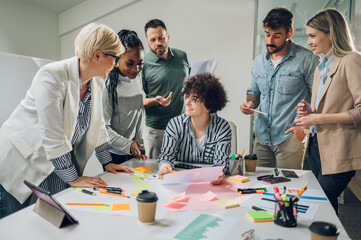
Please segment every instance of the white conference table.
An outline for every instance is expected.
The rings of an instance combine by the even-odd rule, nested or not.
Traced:
[[[139,222],[136,215],[137,209],[135,203],[135,196],[129,199],[121,198],[121,201],[132,201],[131,208],[132,214],[128,216],[124,215],[114,215],[95,212],[85,211],[78,208],[70,208],[70,206],[65,206],[79,221],[79,223],[59,229],[54,226],[38,215],[33,212],[34,204],[1,220],[0,221],[0,239],[4,240],[11,239],[35,239],[39,240],[46,239],[64,239],[68,240],[75,239],[159,239],[155,236],[187,212],[182,211],[178,212],[166,212],[165,208],[160,206],[168,201],[170,197],[180,192],[170,190],[164,187],[160,184],[160,180],[153,180],[147,183],[153,185],[150,189],[157,193],[159,199],[157,205],[157,209],[161,210],[164,214],[160,217],[156,216],[156,222],[152,224],[143,224]],[[242,239],[241,234],[250,229],[255,229],[255,239],[286,239],[298,240],[310,239],[309,225],[314,221],[325,221],[335,224],[338,228],[340,232],[338,239],[349,239],[348,235],[334,211],[331,205],[328,201],[315,201],[310,201],[319,204],[319,208],[314,219],[304,219],[298,218],[297,227],[293,228],[287,228],[279,226],[271,222],[254,223],[250,219],[246,217],[246,212],[252,209],[245,207],[240,207],[228,209],[206,210],[200,211],[205,214],[229,217],[233,217],[239,219],[229,233],[225,235],[225,239]],[[301,188],[308,182],[308,189],[322,189],[311,171],[298,170],[294,170],[300,177],[289,182],[271,185],[280,187],[287,186],[295,188]],[[104,173],[100,175],[110,186],[120,186],[126,189],[131,187],[135,183],[123,179],[131,179],[124,173],[120,173],[114,174],[108,173]],[[269,168],[257,168],[255,173],[246,173],[250,178],[249,182],[243,183],[248,187],[252,187],[258,183],[256,176],[273,173],[273,169]],[[155,175],[157,171],[156,161],[152,160],[141,161],[135,159],[128,161],[125,165],[132,167],[147,166],[152,168]],[[74,189],[70,188],[55,195],[57,199],[63,199],[76,194]],[[94,197],[82,193],[78,193],[82,199]],[[90,202],[96,202],[96,200],[89,199]]]

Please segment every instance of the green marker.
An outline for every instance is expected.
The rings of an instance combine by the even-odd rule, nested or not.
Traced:
[[[85,189],[81,188],[77,188],[75,189],[79,192],[82,192],[87,194],[95,196],[97,194],[95,192],[89,191]]]
[[[231,157],[234,161],[236,158],[234,154],[232,154]]]

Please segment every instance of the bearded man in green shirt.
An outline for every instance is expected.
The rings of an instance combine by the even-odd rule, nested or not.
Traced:
[[[146,155],[153,159],[157,159],[161,149],[164,132],[168,122],[172,118],[179,115],[184,112],[184,101],[180,93],[182,89],[184,80],[189,76],[190,70],[190,66],[185,52],[168,46],[169,42],[169,36],[164,22],[158,19],[151,19],[145,26],[146,41],[151,51],[145,55],[142,76],[143,88],[146,95],[143,101],[146,112],[146,127],[144,133],[144,139]]]

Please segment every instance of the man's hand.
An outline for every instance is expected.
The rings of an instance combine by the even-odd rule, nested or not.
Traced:
[[[172,96],[172,94],[174,93],[170,92],[167,98],[161,97],[163,96],[158,96],[155,98],[157,103],[163,106],[168,106],[170,104]]]
[[[211,181],[210,183],[214,185],[219,185],[223,183],[224,181],[225,183],[226,178],[224,172],[222,171],[218,178],[218,179]]]
[[[240,109],[242,112],[243,113],[247,115],[255,113],[254,112],[254,111],[250,109],[254,108],[253,102],[250,101],[242,104],[241,103]]]
[[[88,188],[102,186],[107,186],[107,183],[102,180],[101,178],[97,177],[92,177],[83,176],[79,177],[75,180],[71,182],[68,182],[68,184],[72,187],[81,187]]]
[[[149,158],[146,155],[142,154],[141,149],[140,151],[139,147],[144,147],[144,145],[138,142],[133,142],[130,147],[131,153],[137,158],[141,160],[145,160]]]
[[[293,131],[295,135],[299,141],[303,141],[303,139],[304,139],[306,135],[304,133],[302,128],[298,126],[294,126],[290,128],[285,131],[286,135],[287,134]]]
[[[118,172],[116,171],[124,171],[128,173],[134,173],[134,171],[132,169],[125,166],[119,164],[109,163],[109,164],[105,166],[105,168],[107,172],[111,172],[115,174]]]

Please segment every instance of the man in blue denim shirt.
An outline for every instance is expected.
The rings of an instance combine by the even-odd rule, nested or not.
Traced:
[[[253,62],[252,71],[252,79],[251,84],[247,91],[247,103],[243,103],[240,108],[244,114],[254,114],[253,109],[259,106],[259,110],[266,114],[259,114],[255,123],[254,130],[256,137],[254,145],[254,152],[258,157],[258,166],[287,168],[298,169],[302,167],[303,144],[302,141],[305,135],[302,128],[293,125],[296,117],[296,113],[295,109],[298,103],[305,99],[310,99],[311,94],[314,71],[319,62],[319,58],[313,55],[311,51],[292,42],[290,39],[293,33],[293,15],[288,9],[282,8],[273,8],[263,20],[267,52],[257,56]]]

